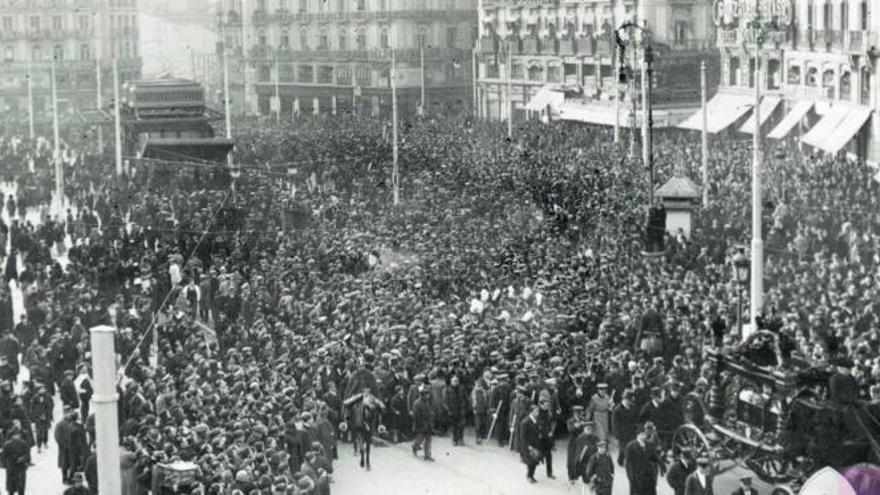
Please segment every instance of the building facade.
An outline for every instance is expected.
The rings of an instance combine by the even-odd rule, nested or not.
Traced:
[[[8,112],[26,112],[28,104],[28,74],[32,74],[35,116],[51,110],[51,65],[54,59],[60,111],[72,111],[95,108],[97,97],[97,68],[100,62],[104,92],[112,95],[112,56],[118,56],[120,74],[123,81],[140,77],[139,31],[136,0],[0,0],[0,57],[0,105]]]
[[[391,112],[390,68],[394,57],[399,110],[404,115],[415,112],[420,103],[423,81],[427,112],[462,112],[468,109],[472,100],[472,82],[470,56],[476,29],[476,11],[472,0],[222,0],[217,8],[221,40],[218,44],[218,56],[227,51],[234,111],[267,114],[278,109],[284,115],[303,113],[340,113],[355,112],[373,114]]]
[[[653,100],[655,106],[699,105],[700,62],[706,59],[714,79],[717,75],[717,54],[714,49],[715,30],[711,22],[711,5],[693,0],[663,0],[652,2],[594,0],[582,1],[548,0],[483,0],[480,7],[479,45],[476,60],[479,72],[477,97],[481,115],[491,118],[505,118],[508,112],[507,85],[509,76],[514,120],[524,117],[530,100],[545,86],[563,87],[580,99],[600,106],[614,100],[619,90],[619,73],[614,63],[620,53],[614,41],[614,32],[627,21],[646,20],[654,55]],[[632,59],[634,49],[628,49],[621,61],[635,68],[637,78],[642,56]],[[511,68],[507,68],[509,50]]]
[[[718,44],[721,56],[720,92],[753,95],[755,84],[759,84],[764,97],[762,120],[767,120],[762,128],[771,138],[791,140],[828,153],[849,152],[855,156],[876,162],[880,161],[880,123],[875,115],[878,103],[876,74],[877,48],[877,33],[880,28],[880,18],[871,15],[880,9],[879,0],[796,0],[768,2],[761,7],[762,19],[772,18],[771,26],[765,25],[760,51],[755,35],[742,27],[754,17],[754,8],[741,1],[727,0],[716,4],[716,23],[719,27]],[[757,53],[761,59],[757,79],[755,70]]]

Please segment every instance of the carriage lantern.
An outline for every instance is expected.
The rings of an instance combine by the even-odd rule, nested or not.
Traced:
[[[738,338],[742,339],[742,294],[743,288],[748,280],[750,265],[749,261],[741,248],[740,250],[734,257],[732,261],[733,267],[733,273],[734,279],[737,283],[737,294],[738,298],[737,311],[737,326]]]

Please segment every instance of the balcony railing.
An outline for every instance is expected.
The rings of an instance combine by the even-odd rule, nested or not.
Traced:
[[[279,22],[288,22],[292,21],[303,22],[356,21],[390,21],[402,19],[420,21],[443,20],[472,20],[476,22],[476,12],[472,10],[396,10],[392,11],[358,11],[336,12],[301,12],[280,14],[276,12],[274,19]]]
[[[401,63],[420,64],[420,52],[418,48],[405,49],[339,50],[314,49],[306,50],[276,49],[267,45],[258,45],[249,50],[248,55],[251,62],[274,59],[276,55],[280,61],[315,62],[324,61],[343,62],[354,61],[391,63],[392,50],[396,60]],[[448,62],[456,60],[464,64],[471,56],[470,50],[462,49],[426,48],[424,52],[426,64]]]
[[[269,19],[268,13],[264,10],[255,10],[253,13],[252,21],[254,25],[264,25],[268,23]]]

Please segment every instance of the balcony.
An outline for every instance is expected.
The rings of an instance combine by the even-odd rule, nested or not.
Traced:
[[[833,49],[843,49],[844,31],[836,30],[830,30],[825,33],[829,33],[825,39],[828,39],[827,44]]]
[[[482,37],[479,41],[479,51],[485,53],[493,53],[498,51],[498,46],[497,41],[495,37]]]
[[[575,49],[577,54],[580,55],[592,56],[595,52],[595,40],[591,37],[587,36],[583,36],[575,39]]]
[[[569,38],[561,38],[558,43],[558,54],[562,56],[571,56],[577,54],[576,40]]]
[[[868,47],[865,46],[863,32],[861,31],[847,31],[848,36],[847,51],[854,53],[864,53]]]
[[[738,38],[738,32],[734,29],[725,29],[721,31],[721,40],[722,46],[733,47],[737,46]]]
[[[512,54],[522,54],[523,52],[521,41],[516,37],[511,36],[506,42],[508,47],[511,51]]]
[[[285,9],[279,9],[275,11],[274,20],[280,23],[289,23],[293,18],[293,16],[289,10]]]
[[[526,54],[540,54],[540,43],[538,38],[534,37],[525,38],[522,42],[522,52]]]

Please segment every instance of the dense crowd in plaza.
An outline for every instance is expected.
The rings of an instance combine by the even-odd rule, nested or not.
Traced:
[[[715,378],[704,349],[737,347],[737,282],[731,277],[731,254],[750,239],[750,143],[725,137],[712,144],[710,206],[696,210],[692,237],[668,236],[663,261],[648,261],[642,256],[647,180],[642,164],[626,159],[626,145],[614,145],[610,130],[562,124],[522,123],[511,142],[500,125],[450,119],[416,121],[401,128],[401,206],[391,204],[390,133],[373,119],[313,119],[278,127],[262,121],[237,135],[238,176],[214,181],[211,165],[136,162],[129,177],[113,178],[112,157],[82,156],[65,165],[69,210],[57,217],[47,210],[52,178],[48,144],[0,142],[0,172],[31,194],[7,201],[7,221],[0,226],[6,277],[22,289],[27,317],[14,321],[9,287],[0,289],[0,421],[5,447],[16,438],[40,449],[50,437],[59,444],[59,466],[67,483],[81,472],[95,494],[94,422],[89,422],[89,327],[106,322],[119,328],[116,348],[120,358],[120,433],[125,494],[160,493],[162,465],[198,466],[192,485],[194,494],[329,494],[335,460],[351,451],[338,443],[354,440],[362,468],[369,469],[372,437],[399,442],[413,438],[412,453],[432,461],[432,436],[450,434],[454,445],[470,443],[463,426],[472,424],[476,443],[488,440],[517,451],[533,483],[540,462],[547,473],[588,483],[597,494],[609,493],[615,477],[627,476],[632,494],[651,495],[662,474],[679,494],[707,462],[680,451],[668,457],[673,432],[686,422],[699,422]],[[880,307],[880,225],[875,214],[880,186],[864,164],[790,152],[767,154],[766,191],[767,295],[760,326],[777,334],[784,367],[792,356],[832,375],[828,398],[842,403],[880,400]],[[660,183],[676,174],[699,178],[699,136],[679,131],[657,131],[654,151]],[[828,435],[784,439],[796,454],[824,466]],[[30,382],[13,393],[19,359],[30,371]],[[568,452],[553,465],[553,443],[568,436]],[[64,418],[51,418],[56,388],[64,405]],[[42,211],[38,225],[24,219],[25,205]],[[744,385],[726,374],[721,381],[734,393]],[[155,333],[159,365],[148,362]]]

